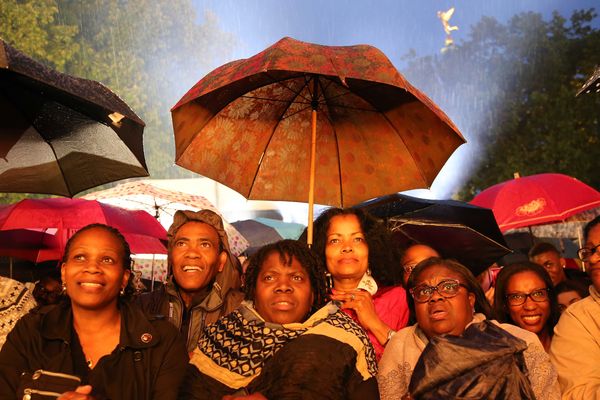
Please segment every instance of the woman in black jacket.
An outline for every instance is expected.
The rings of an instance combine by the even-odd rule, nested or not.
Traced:
[[[122,235],[114,228],[98,223],[81,228],[67,243],[61,270],[67,301],[60,304],[44,307],[23,317],[9,334],[0,354],[0,398],[14,398],[33,383],[22,378],[39,370],[73,375],[81,379],[81,384],[75,391],[63,393],[60,399],[166,399],[175,398],[188,361],[185,347],[177,332],[166,320],[149,318],[139,309],[128,302],[131,258],[129,247]]]

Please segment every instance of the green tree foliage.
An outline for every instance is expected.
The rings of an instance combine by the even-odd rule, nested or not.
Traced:
[[[512,178],[513,172],[520,172],[521,176],[547,172],[556,172],[574,176],[600,190],[600,176],[597,167],[600,156],[600,94],[574,96],[600,59],[600,31],[591,26],[597,14],[592,10],[576,11],[568,21],[555,13],[550,21],[544,21],[540,14],[526,13],[515,15],[505,26],[492,18],[484,18],[472,28],[469,39],[440,55],[411,60],[405,75],[451,115],[468,140],[466,161],[474,170],[465,170],[465,184],[455,196],[468,201],[480,191],[492,185]]]
[[[234,43],[233,36],[221,30],[214,15],[207,13],[199,23],[191,0],[174,0],[166,1],[144,0],[129,1],[119,0],[1,0],[0,5],[0,37],[27,54],[52,67],[70,74],[100,81],[120,95],[146,123],[144,138],[146,160],[152,177],[157,178],[192,176],[192,174],[174,165],[174,145],[170,109],[188,88],[214,67],[228,59]],[[5,195],[4,201],[11,201],[23,195]]]

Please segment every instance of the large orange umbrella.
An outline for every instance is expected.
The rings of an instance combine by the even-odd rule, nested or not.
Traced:
[[[232,62],[214,70],[192,87],[172,109],[176,148],[176,163],[230,187],[249,199],[305,201],[309,202],[308,237],[312,243],[312,203],[340,206],[349,206],[374,197],[404,190],[428,187],[453,151],[465,141],[453,123],[431,100],[407,82],[382,52],[371,46],[325,46],[285,38],[253,57]]]

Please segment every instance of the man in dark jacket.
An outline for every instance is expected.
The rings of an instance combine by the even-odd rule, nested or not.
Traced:
[[[173,222],[168,232],[168,262],[170,275],[165,285],[154,292],[142,294],[137,301],[148,314],[160,314],[165,316],[179,329],[187,344],[187,348],[190,353],[196,348],[200,334],[205,326],[216,321],[220,317],[233,311],[243,299],[243,293],[239,291],[240,283],[240,272],[237,261],[231,253],[228,240],[221,217],[211,210],[196,211],[176,211]]]

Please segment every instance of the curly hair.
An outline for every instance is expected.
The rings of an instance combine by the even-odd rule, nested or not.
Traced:
[[[102,229],[115,237],[120,242],[123,252],[122,264],[125,270],[131,270],[132,263],[130,246],[125,238],[118,229],[111,226],[99,223],[92,223],[80,229],[68,239],[62,259],[62,263],[66,263],[68,259],[73,241],[81,234],[92,229]],[[132,282],[134,274],[131,273],[127,284],[125,288],[124,299],[129,299],[135,291]]]
[[[476,312],[484,314],[489,319],[493,317],[492,309],[485,295],[481,286],[473,274],[469,269],[458,262],[453,260],[436,257],[432,257],[422,261],[415,266],[408,279],[407,286],[408,291],[416,286],[419,276],[427,269],[434,266],[442,266],[461,276],[462,283],[467,287],[467,291],[475,296],[475,303],[474,308]],[[410,312],[410,320],[416,321],[415,303],[411,294],[407,294],[407,300]]]
[[[545,328],[550,337],[554,334],[554,327],[558,321],[560,314],[556,293],[553,288],[553,284],[549,275],[543,267],[532,262],[527,261],[523,261],[508,265],[501,270],[497,277],[494,298],[494,311],[496,319],[500,322],[517,325],[511,318],[506,298],[508,283],[513,276],[519,273],[526,272],[532,272],[542,280],[548,290],[548,294],[550,301],[550,314],[548,320],[546,321]]]
[[[379,285],[386,286],[392,286],[402,283],[402,271],[400,267],[400,252],[398,247],[394,242],[391,233],[383,223],[361,209],[349,208],[329,208],[320,214],[314,222],[314,242],[311,249],[321,260],[326,267],[326,259],[325,252],[327,241],[327,234],[330,224],[332,218],[338,216],[355,215],[358,219],[369,250],[368,263],[370,269],[373,277]],[[306,240],[306,230],[299,240]]]
[[[295,240],[286,239],[262,247],[254,254],[250,257],[245,276],[244,286],[245,298],[253,301],[255,298],[255,294],[259,273],[265,261],[271,254],[275,252],[279,254],[281,262],[286,266],[290,266],[293,259],[296,259],[308,274],[314,298],[311,310],[311,314],[323,306],[327,301],[327,291],[325,277],[325,270],[320,261],[309,249],[305,243]]]

